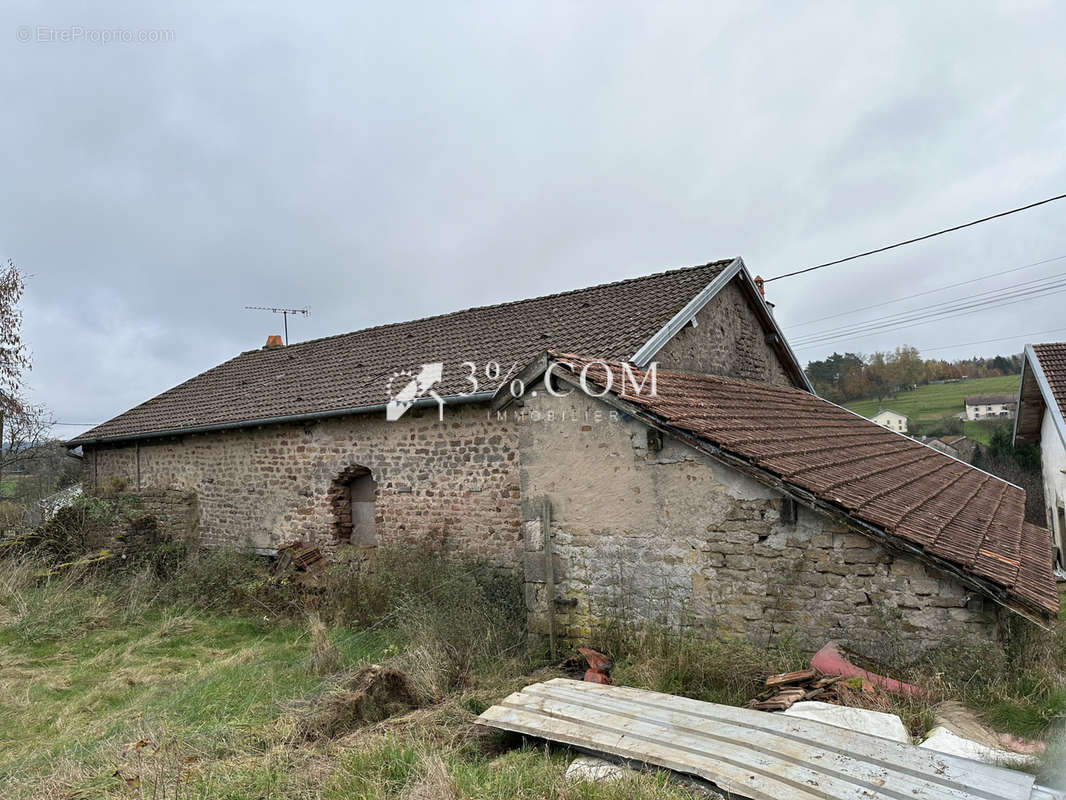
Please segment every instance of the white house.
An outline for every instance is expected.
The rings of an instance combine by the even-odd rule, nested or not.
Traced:
[[[907,426],[908,418],[904,415],[889,409],[884,409],[869,419],[880,425],[894,431],[906,433],[908,429]]]
[[[1016,397],[1012,395],[980,395],[966,397],[964,401],[966,419],[971,420],[994,418],[1012,418],[1015,412],[1016,402]]]
[[[1014,427],[1014,443],[1038,443],[1041,449],[1043,481],[1048,528],[1052,531],[1057,561],[1060,565],[1066,563],[1066,343],[1050,343],[1046,344],[1026,345],[1022,376],[1017,405],[1018,411]]]

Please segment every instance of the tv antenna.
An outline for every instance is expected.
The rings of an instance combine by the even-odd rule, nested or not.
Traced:
[[[284,330],[285,344],[288,345],[288,336],[287,319],[289,315],[294,315],[298,314],[306,316],[309,316],[309,308],[295,309],[290,308],[270,307],[244,306],[245,310],[262,310],[282,314],[284,319]]]

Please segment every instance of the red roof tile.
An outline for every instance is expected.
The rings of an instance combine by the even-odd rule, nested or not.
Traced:
[[[1050,532],[1024,522],[1024,490],[803,391],[724,378],[658,370],[656,397],[621,394],[621,398],[657,418],[662,424],[693,435],[843,509],[855,519],[877,527],[937,559],[1002,588],[1013,601],[1045,615],[1058,613],[1058,597],[1052,571]],[[552,353],[558,361],[571,364],[576,372],[588,365],[587,379],[604,387],[607,377],[602,366],[580,356]],[[613,392],[623,387],[621,365],[611,363]],[[646,375],[634,369],[638,384]]]

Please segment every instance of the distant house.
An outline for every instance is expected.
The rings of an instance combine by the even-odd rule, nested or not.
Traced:
[[[1016,397],[1012,395],[987,395],[969,396],[965,398],[965,419],[972,420],[995,418],[1014,418],[1016,406]]]
[[[894,431],[906,433],[908,429],[907,425],[908,419],[906,416],[889,409],[884,409],[870,419],[880,425]]]
[[[1041,449],[1044,492],[1048,527],[1052,530],[1057,561],[1061,564],[1066,563],[1066,343],[1049,343],[1045,344],[1026,345],[1014,432],[1014,443],[1038,443]]]

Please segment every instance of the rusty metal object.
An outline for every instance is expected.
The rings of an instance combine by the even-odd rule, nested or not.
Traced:
[[[584,657],[589,667],[584,674],[583,680],[587,682],[606,684],[611,684],[609,671],[613,665],[613,660],[607,656],[597,651],[586,648],[577,648],[579,653]]]

